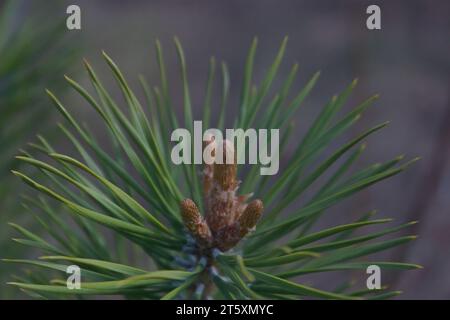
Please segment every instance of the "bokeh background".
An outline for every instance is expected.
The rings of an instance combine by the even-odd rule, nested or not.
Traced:
[[[317,112],[332,95],[340,91],[357,76],[359,83],[348,107],[377,92],[381,97],[354,130],[353,135],[367,127],[386,120],[392,121],[389,127],[368,140],[368,148],[360,162],[361,166],[404,154],[406,158],[421,157],[421,161],[402,174],[379,184],[338,206],[323,224],[336,223],[341,219],[377,208],[379,217],[393,217],[399,221],[420,220],[412,229],[420,237],[413,244],[389,251],[388,258],[418,263],[424,266],[423,270],[390,274],[388,280],[404,291],[401,299],[450,299],[450,100],[449,92],[450,60],[450,2],[445,0],[426,1],[404,0],[391,1],[331,0],[245,0],[209,1],[205,0],[145,1],[96,0],[56,1],[49,6],[46,1],[26,0],[20,8],[20,22],[28,21],[33,12],[28,6],[40,2],[46,11],[45,20],[57,22],[65,18],[67,5],[78,4],[81,8],[82,30],[65,31],[68,42],[64,45],[79,50],[81,56],[63,70],[88,86],[86,75],[71,70],[82,68],[81,57],[88,59],[110,87],[115,87],[100,53],[104,50],[115,59],[134,87],[138,91],[138,75],[142,74],[152,81],[158,78],[153,41],[160,39],[164,47],[169,76],[173,85],[174,101],[181,101],[179,74],[173,42],[173,36],[179,37],[186,52],[189,81],[196,114],[201,115],[200,107],[203,98],[210,55],[227,62],[230,69],[232,90],[230,106],[237,104],[245,59],[251,41],[256,35],[259,41],[254,80],[259,81],[273,58],[284,36],[289,36],[288,48],[279,74],[287,73],[294,62],[300,63],[299,76],[294,86],[300,88],[316,71],[321,70],[321,79],[294,119],[300,134],[306,130]],[[97,119],[76,94],[60,92],[65,103],[94,129]],[[366,29],[366,7],[374,3],[381,7],[381,30]],[[332,274],[312,279],[319,288],[337,281]],[[36,80],[36,87],[43,88],[53,85],[43,78]],[[48,59],[35,68],[54,63],[54,59]],[[7,201],[20,200],[15,194],[10,194]],[[42,92],[42,102],[47,99]],[[63,150],[64,142],[58,142]]]

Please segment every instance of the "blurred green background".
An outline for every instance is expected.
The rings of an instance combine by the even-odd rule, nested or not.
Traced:
[[[63,72],[69,70],[71,62],[79,50],[69,45],[69,41],[64,29],[65,22],[63,18],[48,19],[48,14],[52,15],[56,1],[49,1],[39,3],[28,1],[6,1],[0,3],[1,12],[0,19],[0,253],[2,258],[9,256],[27,255],[20,246],[14,246],[11,240],[13,233],[7,222],[21,222],[28,226],[31,222],[30,216],[22,213],[21,201],[22,185],[12,177],[10,170],[17,165],[14,157],[17,153],[19,148],[26,148],[26,144],[33,139],[34,135],[39,132],[48,134],[52,137],[53,119],[53,110],[48,107],[48,101],[44,93],[45,86],[54,86],[59,90],[64,90],[60,85]],[[17,296],[17,291],[7,287],[4,283],[12,277],[13,269],[3,263],[0,268],[0,298],[11,298]]]

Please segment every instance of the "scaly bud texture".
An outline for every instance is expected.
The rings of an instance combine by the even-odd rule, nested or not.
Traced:
[[[224,160],[220,163],[214,162],[211,164],[205,164],[203,172],[203,186],[205,210],[205,218],[202,217],[198,208],[192,200],[186,199],[181,202],[180,208],[184,223],[187,229],[196,240],[201,249],[208,249],[217,248],[222,251],[226,251],[236,246],[248,233],[254,229],[263,211],[263,204],[261,200],[254,200],[248,204],[247,201],[251,194],[247,195],[237,195],[237,190],[240,182],[236,179],[237,171],[237,164],[236,153],[231,142],[224,140],[221,155]],[[213,151],[211,155],[215,157],[220,155],[216,150],[214,138],[210,137],[204,144],[203,147],[211,147]]]
[[[180,206],[181,210],[181,214],[185,225],[189,231],[201,246],[210,246],[212,242],[211,232],[204,218],[200,215],[200,211],[196,205],[191,199],[186,199],[182,201]]]

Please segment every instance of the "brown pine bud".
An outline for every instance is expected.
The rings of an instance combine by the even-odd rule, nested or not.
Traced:
[[[214,164],[214,171],[213,175],[214,177],[214,181],[225,191],[232,191],[236,188],[237,184],[236,176],[237,172],[237,164],[236,153],[231,142],[226,140],[223,142],[222,155],[222,163],[217,163],[217,160]]]
[[[231,223],[234,216],[233,212],[234,206],[234,192],[225,192],[221,190],[219,186],[215,186],[212,191],[209,200],[209,210],[206,216],[206,220],[214,236],[221,228]]]
[[[213,174],[213,162],[215,158],[215,148],[216,144],[214,140],[214,136],[210,135],[208,135],[203,142],[203,152],[208,146],[208,150],[211,150],[208,155],[212,159],[208,159],[208,163],[205,162],[204,166],[203,175],[203,181],[204,193],[207,199],[207,196],[211,190],[212,186]]]
[[[199,210],[195,203],[190,199],[186,199],[181,202],[180,206],[180,210],[184,223],[186,227],[192,235],[198,242],[202,246],[208,246],[211,244],[212,240],[211,232],[206,222],[200,214]]]
[[[231,224],[221,228],[219,230],[215,236],[215,246],[224,252],[234,247],[255,227],[257,222],[262,214],[263,208],[263,204],[261,200],[254,200],[248,205],[238,220]]]
[[[242,238],[256,226],[256,224],[261,216],[263,211],[263,204],[261,200],[257,199],[249,203],[245,209],[238,219],[238,223],[240,227],[240,237]]]

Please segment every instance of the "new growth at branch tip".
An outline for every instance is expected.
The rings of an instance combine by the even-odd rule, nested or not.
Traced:
[[[236,152],[230,141],[224,139],[223,144],[223,160],[218,163],[214,161],[212,164],[205,164],[203,171],[203,195],[205,212],[203,217],[195,203],[190,199],[184,199],[180,205],[180,211],[184,224],[188,231],[194,238],[200,251],[205,252],[217,248],[223,252],[230,250],[234,247],[250,232],[254,229],[263,212],[263,202],[258,199],[254,200],[249,203],[246,202],[251,196],[251,194],[239,195],[237,193],[240,181],[237,180],[237,169]],[[216,141],[212,138],[203,144],[205,149],[208,145],[213,151],[211,156],[215,156],[215,147]]]

